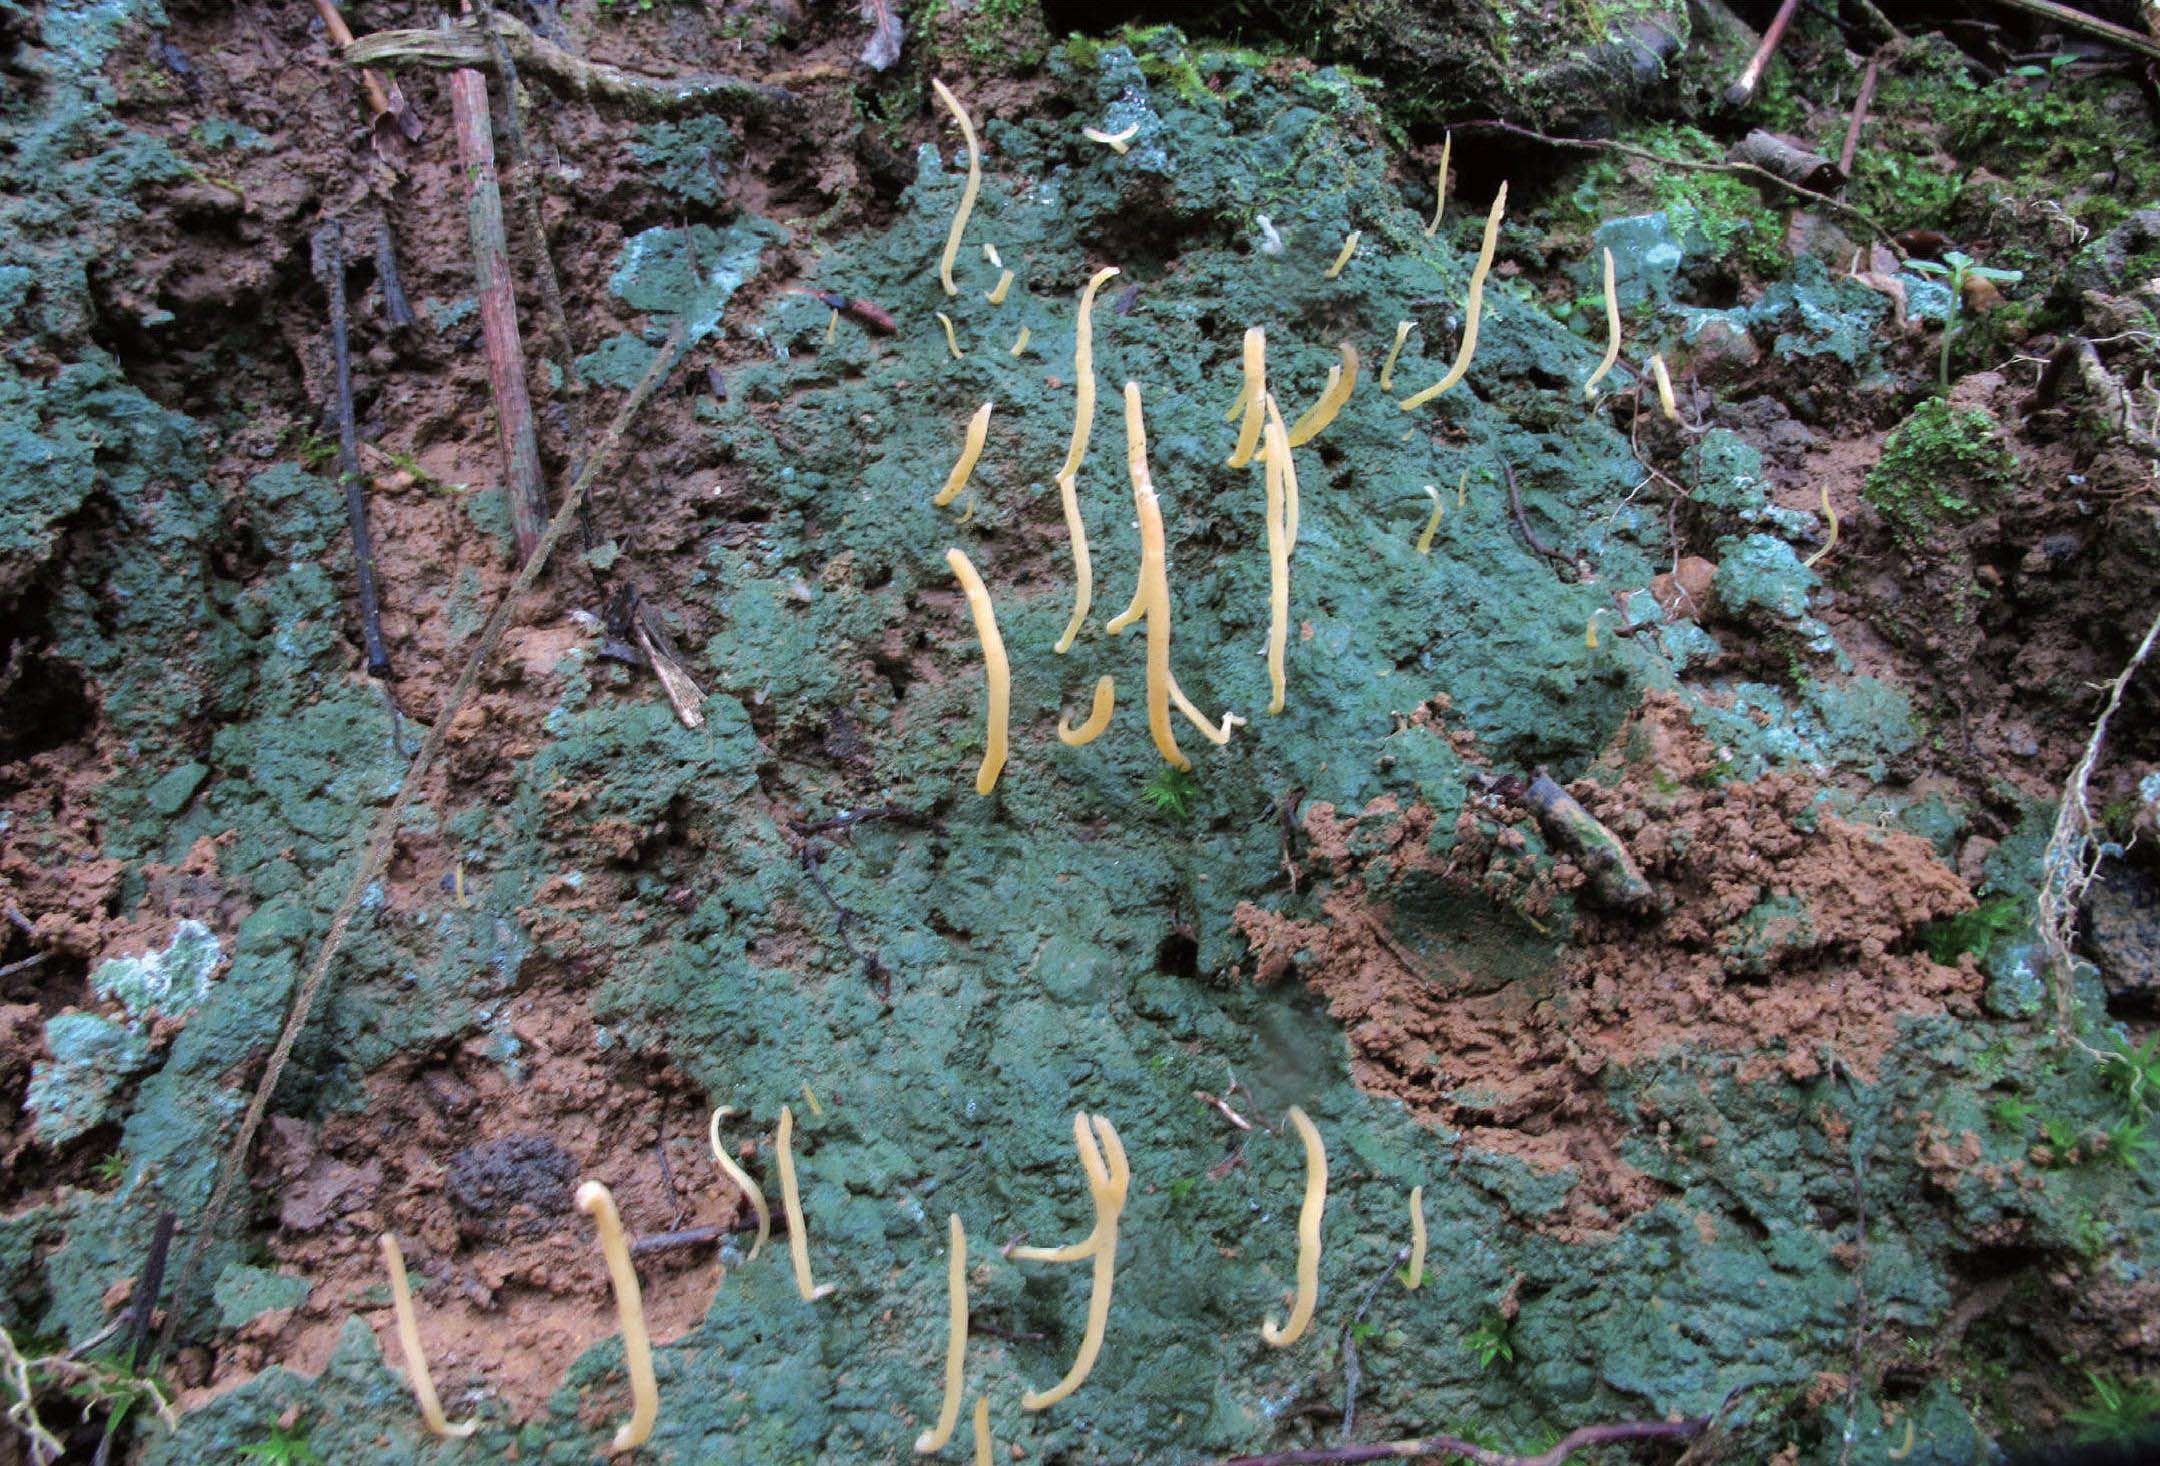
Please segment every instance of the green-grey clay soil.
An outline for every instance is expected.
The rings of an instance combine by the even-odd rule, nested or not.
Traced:
[[[937,1413],[950,1213],[969,1236],[967,1388],[1015,1461],[1184,1461],[1439,1432],[1530,1453],[1589,1423],[1711,1417],[1718,1460],[1976,1462],[2010,1439],[2129,1430],[2160,1409],[2160,1061],[2113,1059],[2151,1031],[2155,699],[2135,683],[2092,784],[2128,916],[2071,968],[2050,966],[2032,919],[2059,790],[2160,592],[2151,420],[2160,195],[2139,91],[2110,66],[1981,67],[1939,35],[1893,48],[1848,201],[1892,234],[1713,174],[1457,131],[1455,192],[1429,232],[1441,122],[1478,113],[1565,123],[1606,111],[1649,154],[1707,160],[1754,124],[1836,151],[1864,62],[1821,17],[1803,20],[1751,111],[1711,106],[1751,39],[1703,11],[1499,7],[1448,63],[1466,101],[1358,73],[1402,10],[1429,36],[1450,7],[1353,4],[1226,45],[1156,26],[1058,39],[1071,17],[1004,0],[907,10],[902,61],[871,71],[855,6],[563,5],[564,44],[639,73],[728,70],[794,91],[774,114],[654,119],[527,84],[524,111],[575,350],[555,352],[530,241],[513,227],[543,445],[569,466],[682,321],[694,345],[597,481],[591,545],[564,548],[456,718],[277,1090],[239,1202],[205,1234],[210,1179],[365,840],[514,571],[447,93],[437,73],[401,73],[423,140],[370,140],[362,95],[304,9],[0,0],[10,71],[0,194],[0,896],[0,1088],[22,1108],[0,1156],[0,1322],[33,1360],[92,1338],[125,1311],[161,1211],[208,1249],[155,1373],[179,1415],[128,1414],[122,1448],[145,1462],[593,1459],[630,1407],[623,1346],[579,1181],[609,1184],[634,1237],[702,1231],[639,1256],[662,1405],[644,1460],[898,1462]],[[1267,714],[1268,567],[1260,470],[1228,468],[1240,336],[1257,324],[1286,415],[1310,405],[1347,341],[1361,368],[1343,413],[1300,453],[1284,712]],[[1247,718],[1222,748],[1176,722],[1192,775],[1173,778],[1145,729],[1142,633],[1108,636],[1140,560],[1120,390],[1138,382],[1167,533],[1176,677],[1204,713]],[[392,674],[364,675],[311,229],[334,217],[352,243],[356,390]],[[1092,1226],[1073,1112],[1113,1122],[1133,1169],[1102,1358],[1069,1401],[1024,1413],[1080,1348],[1090,1269],[1007,1259]],[[705,1149],[714,1106],[722,1143],[775,1194],[774,1125],[792,1106],[809,1263],[833,1294],[809,1304]],[[1073,429],[1079,287],[1111,264],[1092,322],[1098,406],[1077,489],[1095,566],[1094,611],[1059,657],[1074,586],[1055,473]],[[1012,663],[1012,755],[992,796],[977,797],[986,679],[947,548],[981,568]],[[1283,1116],[1297,1104],[1319,1124],[1329,1169],[1317,1316],[1292,1348],[1262,1341],[1294,1285],[1304,1157]],[[1525,800],[1543,769],[1628,848],[1655,909],[1617,909]],[[433,1442],[404,1383],[376,1237],[403,1239],[436,1384],[471,1439]],[[1512,185],[1469,378],[1416,412],[1396,405],[1454,360],[1484,211]],[[981,130],[985,175],[946,296],[937,273],[966,161],[927,88],[951,80]],[[703,693],[687,728],[628,640],[619,588],[634,585]],[[1962,299],[1938,397],[1947,289],[1906,262],[1955,247],[2023,277]],[[373,260],[376,217],[391,222],[417,324],[392,328]],[[981,402],[996,403],[981,464],[949,509],[930,505]],[[1604,333],[1603,249],[1626,323],[1622,363],[1584,400]],[[1108,674],[1119,696],[1107,733],[1077,749],[1055,736]],[[1395,1281],[1417,1186],[1431,1242],[1422,1288]],[[46,1364],[34,1388],[55,1431],[82,1415]],[[84,1460],[126,1371],[101,1364]],[[361,31],[432,20],[393,3],[356,15]],[[1671,363],[1677,422],[1638,376]]]

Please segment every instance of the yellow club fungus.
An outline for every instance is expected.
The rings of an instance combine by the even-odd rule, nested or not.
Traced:
[[[1091,742],[1105,730],[1113,713],[1115,700],[1114,679],[1107,674],[1099,678],[1094,690],[1091,711],[1083,723],[1076,728],[1070,725],[1068,720],[1061,716],[1057,726],[1057,737],[1068,746],[1083,746]]]
[[[1083,128],[1082,135],[1087,140],[1107,146],[1120,155],[1127,154],[1129,145],[1139,132],[1139,126],[1136,122],[1114,135],[1092,127]]]
[[[1459,510],[1464,508],[1466,503],[1467,469],[1464,469],[1459,476],[1457,490],[1457,502]]]
[[[941,1407],[935,1426],[919,1435],[913,1446],[918,1455],[942,1451],[957,1425],[961,1400],[969,1319],[966,1277],[967,1244],[964,1230],[957,1212],[949,1215],[948,1268],[949,1331]]]
[[[1398,322],[1393,342],[1384,360],[1378,380],[1379,389],[1385,393],[1393,393],[1393,372],[1401,351],[1415,323],[1406,320]]]
[[[826,344],[830,344],[835,340],[839,313],[836,308],[830,314],[824,339]]]
[[[1802,562],[1805,568],[1811,568],[1827,555],[1838,541],[1840,519],[1831,503],[1826,480],[1820,487],[1821,507],[1827,522],[1827,536],[1823,544]]]
[[[776,1140],[776,1155],[781,1187],[783,1208],[788,1224],[788,1241],[794,1275],[800,1296],[807,1302],[815,1302],[835,1291],[835,1285],[817,1285],[813,1282],[807,1247],[807,1240],[792,1149],[793,1119],[791,1107],[783,1105]]]
[[[1446,198],[1452,143],[1452,132],[1444,134],[1442,156],[1439,166],[1436,184],[1436,202],[1434,215],[1424,232],[1427,238],[1434,237],[1439,230],[1443,217]]]
[[[1416,552],[1421,555],[1429,555],[1435,535],[1444,511],[1444,502],[1436,486],[1427,484],[1423,489],[1432,499],[1432,512],[1416,543]]]
[[[1289,540],[1286,519],[1285,475],[1291,452],[1277,405],[1271,393],[1266,404],[1268,419],[1265,431],[1265,535],[1270,571],[1270,614],[1265,656],[1271,692],[1268,713],[1281,714],[1285,700],[1285,659],[1289,614]]]
[[[1057,476],[1062,507],[1072,548],[1075,577],[1075,605],[1066,627],[1053,650],[1061,656],[1073,645],[1092,602],[1092,572],[1084,520],[1079,509],[1076,480],[1091,435],[1097,391],[1093,362],[1092,329],[1092,306],[1102,284],[1120,273],[1116,267],[1106,267],[1094,273],[1083,290],[1077,313],[1074,364],[1076,395],[1075,420],[1066,459]]]
[[[769,1238],[770,1230],[770,1211],[761,1189],[725,1151],[720,1141],[719,1128],[722,1119],[735,1113],[732,1107],[722,1106],[714,1110],[709,1121],[709,1143],[716,1162],[732,1183],[738,1187],[748,1199],[757,1218],[757,1234],[744,1263],[753,1262]]]
[[[966,596],[983,654],[988,692],[986,751],[974,785],[979,796],[991,794],[1006,760],[1010,693],[1009,664],[987,590],[968,557],[957,548],[949,549],[945,558]]]
[[[935,319],[942,325],[950,353],[955,360],[963,359],[965,354],[957,343],[954,325],[949,316],[942,312],[935,312]]]
[[[1243,468],[1250,462],[1259,442],[1264,417],[1265,373],[1265,337],[1263,328],[1253,326],[1244,333],[1242,353],[1244,383],[1237,410],[1242,411],[1243,419],[1233,453],[1227,461],[1228,467]]]
[[[1585,647],[1589,650],[1596,650],[1599,645],[1599,641],[1597,629],[1597,620],[1598,612],[1594,612],[1586,619],[1585,634]]]
[[[1416,1291],[1422,1283],[1428,1238],[1420,1185],[1413,1187],[1409,1197],[1412,1237],[1410,1253],[1407,1270],[1397,1275],[1407,1290]]]
[[[1040,1411],[1069,1397],[1084,1381],[1096,1362],[1104,1339],[1112,1295],[1119,1219],[1129,1190],[1130,1173],[1122,1143],[1114,1128],[1102,1115],[1076,1117],[1075,1134],[1081,1162],[1087,1173],[1096,1216],[1095,1227],[1078,1249],[1014,1249],[1013,1256],[1041,1260],[1076,1261],[1085,1256],[1092,1260],[1092,1285],[1085,1333],[1072,1365],[1062,1380],[1048,1391],[1024,1391],[1021,1402],[1024,1411]]]
[[[1349,342],[1339,345],[1340,365],[1330,370],[1327,385],[1320,397],[1288,430],[1289,446],[1293,448],[1305,445],[1330,425],[1353,394],[1358,379],[1359,360],[1356,350]]]
[[[1603,280],[1606,321],[1608,330],[1608,343],[1598,366],[1585,381],[1583,395],[1586,401],[1594,397],[1596,384],[1609,373],[1617,360],[1620,348],[1621,334],[1620,312],[1615,285],[1615,265],[1611,250],[1606,248],[1603,252]]]
[[[1264,1321],[1261,1332],[1265,1342],[1278,1349],[1294,1343],[1308,1327],[1316,1304],[1321,1247],[1321,1233],[1327,1181],[1327,1162],[1320,1134],[1301,1107],[1291,1107],[1287,1116],[1303,1143],[1306,1165],[1306,1185],[1298,1226],[1299,1246],[1295,1300],[1287,1323],[1279,1328],[1271,1316]]]
[[[1354,255],[1361,238],[1361,231],[1352,230],[1345,238],[1339,253],[1333,262],[1324,273],[1323,278],[1330,281],[1338,279]]]
[[[1668,371],[1661,354],[1653,354],[1649,362],[1653,374],[1662,413],[1669,420],[1677,423],[1682,421],[1676,402],[1674,391]]]
[[[1031,333],[1030,328],[1023,326],[1009,351],[1010,356],[1017,358],[1023,354],[1027,348]]]
[[[631,1383],[633,1402],[632,1416],[618,1428],[608,1449],[616,1453],[633,1450],[645,1443],[653,1431],[659,1404],[650,1343],[644,1318],[640,1288],[620,1219],[608,1188],[595,1180],[581,1184],[575,1198],[578,1210],[594,1218],[617,1306],[624,1343],[625,1366]]]
[[[394,1236],[384,1232],[379,1241],[389,1276],[397,1333],[412,1390],[428,1429],[443,1439],[464,1439],[478,1430],[478,1420],[468,1420],[452,1426],[446,1419],[421,1345],[414,1303],[400,1246]]]
[[[988,263],[994,268],[1004,269],[999,251],[993,242],[985,241],[982,246],[983,254]]]
[[[994,1442],[991,1434],[988,1396],[978,1396],[973,1411],[973,1426],[975,1453],[975,1466],[994,1466]]]
[[[968,154],[968,174],[961,200],[951,225],[940,261],[940,281],[946,295],[955,296],[959,293],[952,274],[965,227],[980,190],[982,175],[979,146],[972,122],[954,95],[941,80],[933,79],[932,84],[935,94],[951,113],[961,130]]]
[[[1011,269],[1003,269],[996,285],[991,291],[987,292],[985,298],[987,302],[993,305],[1001,305],[1005,300],[1015,277]]]
[[[813,1118],[822,1120],[824,1113],[824,1109],[812,1086],[806,1081],[801,1088],[804,1098]]]
[[[1498,191],[1484,230],[1479,254],[1472,273],[1466,302],[1463,336],[1454,365],[1437,383],[1398,403],[1403,410],[1413,410],[1456,386],[1466,374],[1474,355],[1482,309],[1483,288],[1493,261],[1507,194],[1507,185],[1503,182]]]
[[[1132,604],[1105,628],[1113,635],[1119,634],[1144,617],[1147,629],[1146,709],[1151,737],[1167,762],[1180,769],[1190,769],[1190,762],[1179,749],[1167,715],[1172,704],[1207,738],[1218,745],[1227,743],[1233,729],[1246,721],[1235,713],[1225,713],[1219,727],[1210,724],[1178,687],[1169,663],[1171,609],[1168,590],[1166,538],[1159,504],[1146,463],[1146,437],[1138,383],[1128,382],[1124,388],[1129,474],[1132,480],[1142,548],[1139,582]]]
[[[965,434],[963,448],[951,471],[943,488],[933,499],[933,506],[942,508],[949,505],[965,486],[983,450],[994,403],[985,401],[972,417]]]

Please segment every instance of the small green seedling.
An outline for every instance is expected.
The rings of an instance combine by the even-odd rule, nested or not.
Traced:
[[[2022,272],[1982,266],[1960,251],[1946,251],[1941,262],[1914,259],[1906,261],[1906,268],[1921,274],[1944,276],[1948,282],[1950,298],[1943,328],[1939,367],[1940,389],[1947,395],[1950,384],[1949,366],[1952,341],[1959,324],[1965,282],[1973,277],[2001,283],[2013,283],[2022,280]]]
[[[2089,1440],[2116,1440],[2130,1438],[2160,1419],[2160,1387],[2141,1381],[2118,1382],[2088,1369],[2086,1374],[2095,1394],[2091,1404],[2066,1412],[2067,1421],[2077,1428],[2081,1438]]]
[[[1513,1362],[1514,1357],[1508,1321],[1495,1311],[1487,1314],[1475,1328],[1464,1336],[1463,1343],[1477,1359],[1481,1370],[1489,1371],[1499,1361]]]
[[[1141,792],[1142,801],[1155,810],[1178,822],[1190,820],[1192,802],[1199,792],[1198,781],[1191,771],[1166,765],[1149,782]]]
[[[2106,1056],[2105,1076],[2135,1115],[2147,1115],[2160,1103],[2160,1031],[2147,1036],[2142,1044],[2133,1045],[2127,1038],[2117,1036],[2115,1051]]]
[[[269,1466],[323,1466],[323,1458],[314,1448],[304,1431],[278,1423],[273,1427],[270,1434],[262,1440],[239,1449],[239,1454],[265,1463]]]

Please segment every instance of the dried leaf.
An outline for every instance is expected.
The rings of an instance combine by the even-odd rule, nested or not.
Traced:
[[[903,26],[888,0],[862,0],[860,11],[862,18],[872,24],[872,34],[860,57],[861,63],[875,71],[883,72],[899,59],[904,37]]]

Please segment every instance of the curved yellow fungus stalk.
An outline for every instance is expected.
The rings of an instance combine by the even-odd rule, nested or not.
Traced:
[[[1444,511],[1444,503],[1436,485],[1426,485],[1423,490],[1431,497],[1433,505],[1431,514],[1416,543],[1416,552],[1421,555],[1428,555]]]
[[[1465,310],[1464,332],[1455,362],[1446,375],[1433,385],[1398,403],[1403,410],[1413,410],[1456,386],[1466,373],[1474,355],[1482,309],[1483,288],[1493,260],[1508,187],[1504,181],[1498,191],[1484,230],[1480,251],[1471,276]]]
[[[1119,1219],[1129,1190],[1130,1174],[1122,1142],[1106,1118],[1096,1114],[1087,1118],[1095,1133],[1091,1138],[1076,1120],[1081,1162],[1087,1171],[1096,1214],[1095,1227],[1083,1245],[1092,1261],[1092,1286],[1085,1332],[1071,1368],[1058,1384],[1044,1392],[1025,1391],[1020,1402],[1024,1411],[1040,1411],[1069,1397],[1084,1381],[1097,1360],[1104,1339],[1112,1295]],[[1014,1257],[1032,1255],[1024,1249],[1014,1249]]]
[[[962,198],[952,222],[940,261],[940,282],[945,293],[950,297],[959,294],[952,273],[965,226],[979,193],[982,177],[979,146],[972,122],[954,95],[941,80],[933,79],[932,84],[935,94],[951,113],[961,130],[968,154],[968,175]]]
[[[1600,643],[1597,632],[1597,612],[1593,612],[1586,620],[1585,637],[1585,643],[1586,649],[1595,651]]]
[[[836,308],[830,314],[824,339],[826,344],[830,344],[834,341],[839,317],[839,313]]]
[[[985,241],[982,246],[983,255],[989,264],[994,268],[1003,269],[1002,259],[994,242]]]
[[[1615,266],[1611,250],[1606,248],[1603,252],[1603,278],[1606,321],[1608,328],[1608,343],[1599,364],[1584,383],[1583,396],[1586,401],[1593,397],[1597,383],[1609,373],[1617,360],[1620,348],[1621,334],[1620,312],[1615,285]]]
[[[1361,231],[1352,230],[1345,238],[1339,254],[1324,273],[1323,278],[1332,281],[1339,277],[1353,256],[1361,239]]]
[[[954,325],[949,316],[942,312],[935,312],[935,319],[942,325],[951,355],[955,360],[963,359],[965,354],[957,343]]]
[[[579,1210],[594,1218],[617,1306],[624,1343],[625,1366],[632,1386],[633,1406],[631,1417],[619,1427],[608,1449],[617,1453],[636,1449],[650,1437],[656,1420],[659,1402],[650,1343],[644,1319],[640,1289],[620,1219],[608,1188],[595,1180],[581,1184],[575,1198]]]
[[[1412,1233],[1412,1241],[1407,1270],[1397,1275],[1408,1290],[1415,1291],[1421,1286],[1428,1239],[1422,1200],[1422,1185],[1413,1187],[1409,1197]]]
[[[1015,277],[1011,269],[1003,269],[996,285],[991,291],[987,292],[985,298],[987,302],[993,305],[1001,305],[1005,300]]]
[[[1107,674],[1099,678],[1094,690],[1091,710],[1087,719],[1076,729],[1061,715],[1057,727],[1057,737],[1068,746],[1083,746],[1091,742],[1105,730],[1113,713],[1115,700],[1114,679]]]
[[[1442,158],[1440,162],[1436,184],[1436,202],[1434,215],[1424,232],[1427,238],[1435,237],[1440,227],[1445,207],[1452,143],[1452,132],[1444,134]]]
[[[760,1188],[725,1151],[720,1141],[719,1128],[722,1119],[736,1113],[732,1107],[723,1106],[713,1110],[709,1125],[709,1143],[716,1162],[727,1176],[747,1197],[757,1218],[758,1226],[754,1243],[745,1259],[745,1264],[753,1262],[769,1238],[770,1230],[770,1210]]]
[[[958,1422],[963,1383],[965,1353],[968,1331],[968,1305],[966,1279],[966,1238],[960,1218],[956,1213],[949,1214],[948,1298],[949,1316],[948,1351],[944,1374],[944,1393],[936,1426],[919,1435],[913,1446],[918,1455],[939,1451],[947,1444]]]
[[[988,693],[986,751],[975,782],[977,794],[987,796],[993,790],[1006,759],[1010,693],[1010,673],[1009,664],[988,592],[968,557],[957,548],[949,549],[945,558],[966,596],[983,653]]]
[[[1287,1116],[1303,1142],[1306,1164],[1306,1188],[1300,1213],[1296,1297],[1287,1323],[1279,1328],[1272,1317],[1264,1321],[1261,1332],[1265,1341],[1278,1349],[1294,1343],[1309,1325],[1317,1299],[1322,1224],[1327,1180],[1326,1153],[1318,1131],[1301,1107],[1291,1107]]]
[[[1110,134],[1092,127],[1083,128],[1082,135],[1085,139],[1107,146],[1120,155],[1127,154],[1129,145],[1139,132],[1139,125],[1136,123],[1115,134]]]
[[[994,403],[986,400],[972,417],[965,434],[962,451],[950,472],[943,488],[933,499],[933,506],[942,508],[949,505],[965,486],[983,450]]]
[[[1677,407],[1674,391],[1668,371],[1661,354],[1653,354],[1649,363],[1653,374],[1662,413],[1668,420],[1678,423],[1682,420]]]
[[[1242,468],[1250,462],[1259,443],[1264,416],[1265,374],[1265,337],[1263,328],[1253,326],[1244,333],[1242,352],[1244,383],[1240,401],[1243,419],[1233,453],[1227,461],[1229,467]]]
[[[1359,359],[1355,349],[1348,341],[1339,345],[1340,365],[1330,370],[1327,385],[1321,396],[1288,430],[1289,446],[1295,448],[1306,444],[1332,423],[1353,394],[1359,375]]]
[[[1226,712],[1219,727],[1210,724],[1177,686],[1169,661],[1171,609],[1167,583],[1166,539],[1159,505],[1147,466],[1145,429],[1138,384],[1129,381],[1124,388],[1129,472],[1132,482],[1142,545],[1139,584],[1132,604],[1105,629],[1117,635],[1144,617],[1147,629],[1147,678],[1145,703],[1151,737],[1167,762],[1182,770],[1191,766],[1178,747],[1168,718],[1172,702],[1211,743],[1227,743],[1231,730],[1246,720]]]
[[[817,1285],[813,1283],[807,1248],[806,1232],[792,1151],[793,1119],[791,1107],[783,1105],[776,1140],[776,1156],[781,1186],[783,1209],[789,1228],[788,1241],[794,1275],[800,1296],[807,1302],[815,1302],[835,1291],[835,1285]]]
[[[1398,322],[1393,342],[1384,360],[1378,380],[1379,389],[1385,393],[1393,393],[1393,371],[1408,335],[1415,324],[1408,320]]]
[[[975,1452],[975,1466],[994,1466],[993,1454],[994,1444],[991,1433],[989,1415],[989,1404],[987,1396],[978,1396],[973,1412],[973,1425]]]
[[[1289,567],[1290,548],[1286,522],[1285,471],[1291,454],[1277,405],[1271,394],[1267,401],[1268,422],[1265,431],[1265,535],[1270,571],[1270,615],[1266,649],[1266,660],[1271,692],[1268,713],[1281,714],[1285,700],[1285,655],[1288,629]]]
[[[1010,356],[1016,358],[1022,355],[1027,348],[1031,333],[1030,328],[1024,325],[1009,352]]]
[[[1828,525],[1827,537],[1822,545],[1803,562],[1804,568],[1811,568],[1828,554],[1838,541],[1840,523],[1839,517],[1831,504],[1826,481],[1820,486],[1821,506]]]
[[[1459,510],[1466,508],[1467,468],[1459,474],[1457,490],[1457,505]]]
[[[392,1234],[383,1233],[379,1242],[389,1276],[398,1338],[403,1354],[410,1385],[428,1430],[445,1439],[461,1439],[471,1436],[480,1426],[477,1419],[453,1425],[446,1420],[420,1341],[415,1308],[400,1245]]]
[[[1092,344],[1092,307],[1100,286],[1120,273],[1116,267],[1106,267],[1093,274],[1082,292],[1077,314],[1074,363],[1076,394],[1075,420],[1066,459],[1057,476],[1062,506],[1072,548],[1075,577],[1075,605],[1067,625],[1053,651],[1064,655],[1075,641],[1092,603],[1092,571],[1084,522],[1077,499],[1076,477],[1083,460],[1091,434],[1097,393]]]

